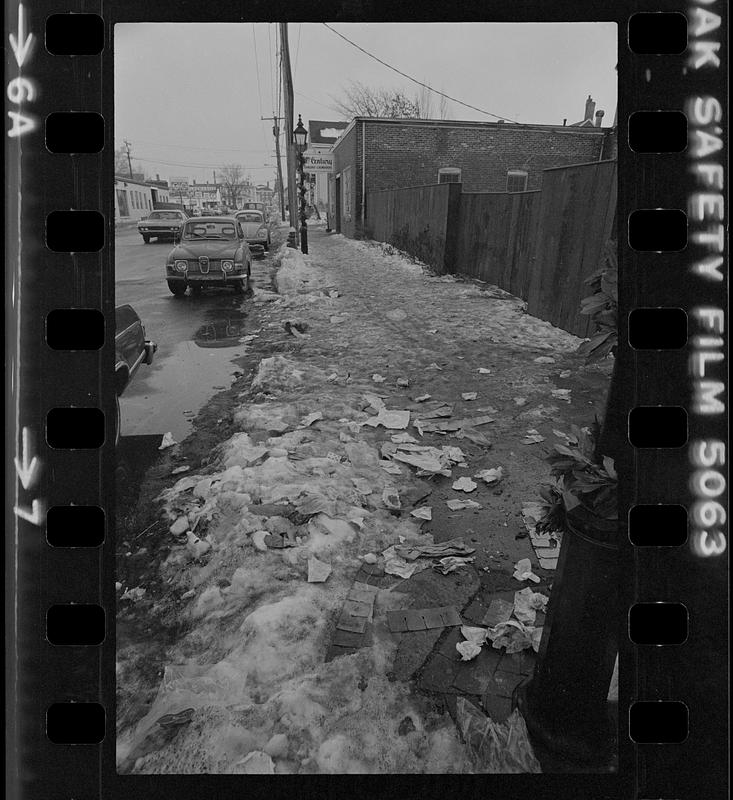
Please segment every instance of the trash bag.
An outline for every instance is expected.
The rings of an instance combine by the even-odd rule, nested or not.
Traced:
[[[456,705],[458,725],[470,757],[477,773],[541,773],[541,768],[528,737],[526,725],[519,711],[515,709],[504,723],[495,722],[463,697],[458,697]]]

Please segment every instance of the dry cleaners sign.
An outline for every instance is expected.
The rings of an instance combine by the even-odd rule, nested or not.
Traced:
[[[333,172],[333,153],[320,153],[313,151],[306,151],[304,154],[304,171],[308,173]]]

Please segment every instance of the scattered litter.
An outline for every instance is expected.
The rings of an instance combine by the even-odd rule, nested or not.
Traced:
[[[185,546],[187,550],[193,559],[198,559],[212,548],[211,541],[197,537],[192,531],[188,531],[187,536],[187,542]]]
[[[409,379],[405,378],[398,378],[396,382],[398,386],[403,387],[409,387]]]
[[[491,369],[481,367],[476,370],[480,374],[491,374]]]
[[[274,763],[270,755],[262,751],[252,751],[235,764],[233,771],[238,774],[275,774]]]
[[[542,772],[541,767],[534,753],[524,720],[519,711],[515,709],[505,722],[494,721],[462,696],[458,696],[456,703],[457,722],[470,757],[474,764],[477,773],[509,774],[530,773],[536,774]]]
[[[370,482],[363,478],[356,477],[352,477],[352,482],[354,486],[359,493],[364,495],[368,495],[373,492],[373,488]]]
[[[430,363],[425,369],[442,371],[442,367],[441,367],[435,362]]]
[[[425,394],[414,398],[414,402],[421,403],[431,399],[432,396],[429,394]]]
[[[319,411],[307,415],[300,420],[298,427],[302,429],[308,427],[316,421],[323,419],[323,414]]]
[[[432,334],[436,334],[438,331],[438,329],[429,329],[428,328],[427,333]]]
[[[410,420],[410,414],[409,410],[389,410],[382,407],[377,415],[365,421],[364,424],[373,427],[382,426],[389,429],[404,429],[408,427]]]
[[[333,299],[337,299],[340,295],[338,291],[333,289],[328,292],[328,296]]]
[[[284,329],[290,334],[297,337],[305,334],[309,327],[307,323],[291,320],[286,320],[283,324]]]
[[[482,507],[479,503],[472,500],[459,500],[455,499],[446,501],[446,504],[451,511],[456,511],[468,509],[479,509]]]
[[[390,487],[385,487],[382,494],[382,500],[386,508],[393,510],[401,510],[401,503],[397,489]]]
[[[376,383],[382,383],[386,381],[385,377],[379,374],[376,373],[372,375],[372,381]]]
[[[384,550],[382,554],[385,559],[384,571],[388,574],[395,575],[404,579],[408,579],[417,572],[429,567],[429,564],[415,560],[409,563],[403,558],[397,555],[395,546],[394,545]]]
[[[540,578],[532,572],[530,559],[526,558],[519,560],[515,565],[515,572],[513,573],[513,577],[520,581],[530,580],[536,583],[540,583]]]
[[[251,536],[251,538],[255,548],[256,549],[261,552],[266,552],[268,548],[264,540],[269,536],[269,532],[265,530],[259,530],[254,532]]]
[[[415,467],[422,472],[432,474],[443,474],[450,477],[450,470],[437,458],[429,454],[396,452],[392,456],[394,460],[409,464]]]
[[[369,404],[368,407],[371,407],[376,414],[382,409],[387,408],[382,398],[375,394],[367,392],[362,395],[364,399]]]
[[[439,560],[439,563],[434,565],[434,569],[445,575],[450,573],[475,561],[475,557],[464,557],[450,556]]]
[[[168,714],[162,716],[156,720],[156,724],[162,727],[173,727],[189,723],[190,722],[195,711],[195,708],[187,708],[179,712]]]
[[[545,441],[545,437],[540,434],[537,430],[533,429],[528,429],[527,433],[523,439],[521,439],[521,443],[526,444],[532,444],[539,443]]]
[[[491,448],[493,443],[482,433],[471,428],[466,429],[462,428],[455,433],[456,438],[462,439],[466,439],[480,446],[487,448]]]
[[[470,640],[464,640],[456,644],[456,649],[461,656],[462,661],[469,661],[476,657],[481,651],[481,646]]]
[[[308,571],[307,582],[310,583],[322,582],[326,581],[332,571],[331,565],[320,561],[315,556],[311,556],[308,561]]]
[[[390,474],[397,475],[401,475],[402,471],[400,467],[392,461],[387,461],[383,460],[379,462],[379,466],[383,469]]]
[[[523,623],[535,624],[537,610],[544,613],[546,609],[547,603],[549,598],[541,593],[535,592],[529,587],[514,593],[514,600],[513,613],[517,620]]]
[[[419,414],[419,419],[424,420],[448,417],[452,416],[454,407],[449,404],[443,404],[431,410],[427,410]]]
[[[472,401],[477,399],[477,392],[469,392],[465,393],[462,393],[461,396],[463,400],[468,401]]]
[[[503,477],[503,469],[500,465],[500,467],[482,470],[473,476],[474,478],[478,478],[484,481],[488,486],[499,482]]]
[[[386,312],[386,317],[393,321],[401,321],[407,318],[407,313],[402,309],[394,309]]]
[[[477,487],[477,485],[474,481],[467,477],[461,477],[452,484],[452,489],[458,491],[470,492],[474,491]]]
[[[188,471],[192,468],[189,466],[184,465],[172,470],[171,475],[174,475],[183,473]]]
[[[556,437],[562,439],[567,443],[571,443],[571,438],[567,433],[553,428],[552,432]]]
[[[120,600],[129,600],[135,602],[141,599],[146,593],[146,589],[138,586],[134,588],[128,589],[121,595]]]
[[[571,370],[564,370],[559,373],[559,377],[562,379],[566,379],[570,377],[572,373]]]
[[[545,364],[555,364],[555,359],[551,357],[545,356],[541,356],[534,359],[534,363]]]
[[[560,399],[569,403],[571,402],[571,389],[555,389],[551,391],[552,396],[558,399]]]
[[[177,442],[175,441],[171,432],[166,432],[163,437],[161,443],[157,449],[162,450],[177,444]]]
[[[465,638],[465,639],[474,643],[480,646],[484,644],[487,638],[487,630],[483,627],[463,625],[461,628],[461,633]]]
[[[513,398],[514,403],[518,406],[524,406],[527,402],[527,398],[521,397],[517,397]]]
[[[338,376],[337,373],[330,373],[332,374],[328,375],[326,380],[329,382],[333,382],[337,380]]]
[[[361,560],[368,564],[376,564],[378,559],[375,553],[368,553],[366,555],[360,556]]]
[[[425,506],[426,507],[421,507],[412,511],[411,516],[428,521],[432,520],[432,508]]]
[[[477,411],[483,413],[491,415],[495,415],[499,413],[496,408],[489,406],[477,408]]]
[[[341,314],[343,315],[334,315],[330,317],[330,322],[333,324],[340,324],[346,322],[349,316]]]
[[[398,444],[402,443],[406,443],[417,444],[417,440],[412,436],[405,432],[397,434],[391,435],[391,441]]]
[[[495,421],[494,417],[486,416],[481,416],[473,418],[467,418],[456,420],[429,422],[421,421],[428,418],[421,414],[420,420],[422,429],[426,431],[444,432],[464,430],[464,434],[465,438],[469,438],[469,429],[482,425],[491,423]],[[417,428],[417,420],[415,424]]]
[[[492,628],[509,620],[514,612],[514,604],[501,599],[496,599],[491,601],[488,609],[482,620],[482,624]]]
[[[467,546],[459,537],[439,544],[429,544],[414,546],[393,546],[395,555],[408,560],[413,560],[419,558],[434,558],[448,556],[465,556],[475,552],[475,548]]]
[[[506,648],[506,652],[510,654],[531,648],[537,653],[541,636],[535,632],[543,629],[525,625],[519,621],[511,619],[487,630],[487,636],[492,642],[493,648],[497,649]]]

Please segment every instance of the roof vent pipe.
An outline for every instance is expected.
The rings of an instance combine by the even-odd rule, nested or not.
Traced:
[[[601,127],[603,117],[605,112],[602,110],[597,110],[595,116],[595,126],[597,127]]]

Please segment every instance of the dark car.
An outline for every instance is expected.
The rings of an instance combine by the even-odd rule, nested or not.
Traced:
[[[236,214],[236,218],[240,223],[244,232],[248,244],[252,250],[269,250],[271,242],[271,235],[263,214],[260,210],[252,210],[241,211]]]
[[[174,210],[160,210],[151,212],[151,214],[137,222],[137,228],[146,244],[153,238],[160,240],[168,240],[173,241],[180,232],[188,216],[185,212],[173,209]]]
[[[169,289],[175,295],[183,295],[189,285],[195,291],[200,291],[205,287],[229,287],[239,294],[244,293],[249,288],[251,272],[251,254],[240,223],[232,217],[206,216],[187,221],[177,245],[167,256],[166,277]]]
[[[146,338],[144,325],[132,306],[126,304],[116,307],[115,312],[115,358],[116,418],[115,440],[117,444],[120,434],[120,413],[119,398],[127,387],[141,364],[151,364],[153,360],[153,355],[157,349],[156,343]]]

